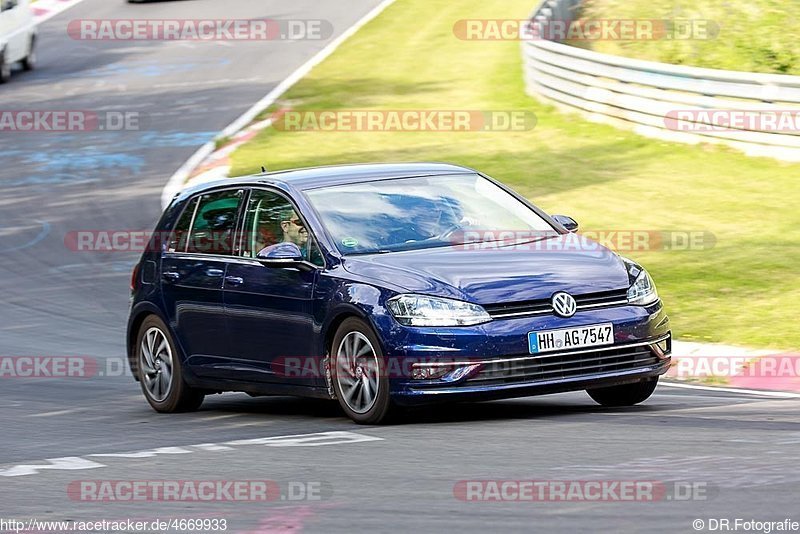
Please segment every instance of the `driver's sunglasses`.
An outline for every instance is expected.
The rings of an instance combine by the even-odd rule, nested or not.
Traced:
[[[290,222],[294,225],[301,228],[304,228],[305,226],[302,220],[298,218],[294,218],[296,219],[289,219],[289,223]]]

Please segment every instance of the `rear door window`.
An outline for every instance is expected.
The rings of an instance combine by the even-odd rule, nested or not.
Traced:
[[[187,245],[187,252],[220,255],[232,255],[239,209],[244,194],[243,190],[227,190],[203,195],[199,198],[199,204],[195,213]]]

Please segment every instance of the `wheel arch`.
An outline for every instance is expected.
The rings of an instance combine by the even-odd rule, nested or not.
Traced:
[[[374,332],[383,350],[383,341],[376,326],[368,313],[354,303],[340,303],[331,314],[330,317],[323,327],[322,332],[322,358],[325,360],[322,368],[326,369],[325,376],[325,384],[330,398],[335,400],[336,396],[333,386],[330,371],[330,360],[333,349],[332,345],[337,332],[341,326],[347,319],[354,318],[359,319],[366,323],[370,329]]]
[[[323,348],[327,357],[331,352],[333,340],[338,330],[344,321],[352,317],[360,319],[366,322],[375,330],[374,326],[370,320],[368,314],[358,307],[352,304],[340,306],[334,313],[325,328],[323,334]]]

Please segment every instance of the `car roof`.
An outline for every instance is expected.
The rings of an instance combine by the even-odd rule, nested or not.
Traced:
[[[474,174],[475,170],[462,166],[444,163],[372,163],[325,166],[286,170],[212,181],[184,189],[179,196],[183,198],[210,189],[221,186],[252,185],[274,185],[286,190],[292,189],[304,190],[333,185],[345,184],[387,179],[437,175]]]

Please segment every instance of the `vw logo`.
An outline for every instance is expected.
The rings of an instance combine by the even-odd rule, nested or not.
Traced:
[[[552,306],[556,315],[566,318],[572,317],[576,313],[577,305],[575,299],[569,294],[565,292],[558,292],[553,295],[552,300]]]

